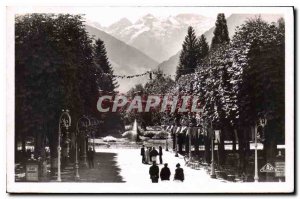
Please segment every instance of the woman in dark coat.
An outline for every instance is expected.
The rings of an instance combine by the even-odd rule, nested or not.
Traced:
[[[150,156],[150,147],[147,147],[146,151],[145,149],[145,162],[146,164],[150,164],[151,161]]]
[[[168,169],[168,165],[166,162],[164,165],[164,168],[162,168],[160,173],[160,177],[162,181],[169,180],[170,180],[170,175],[171,175],[169,167]]]
[[[154,146],[150,152],[150,157],[152,162],[156,161],[154,162],[156,162],[157,157],[159,154],[157,150],[155,148]]]
[[[159,158],[160,164],[163,164],[162,158],[163,152],[162,153],[162,148],[163,147],[159,146]]]
[[[142,163],[145,163],[146,158],[145,157],[145,149],[144,144],[141,149]]]
[[[177,167],[175,170],[174,180],[183,182],[184,180],[184,173],[182,168],[180,168],[180,164],[179,163],[175,166]]]

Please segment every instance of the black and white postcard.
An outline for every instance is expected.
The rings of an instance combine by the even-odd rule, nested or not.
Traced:
[[[7,13],[7,152],[7,192],[12,193],[290,193],[294,191],[294,7],[210,7],[188,6],[66,6],[62,7],[48,6],[7,6]]]

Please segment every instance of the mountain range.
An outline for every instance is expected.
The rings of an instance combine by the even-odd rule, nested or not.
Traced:
[[[107,27],[101,27],[103,31],[104,31],[126,43],[138,49],[154,59],[159,62],[165,60],[176,53],[181,46],[185,35],[187,31],[188,26],[193,26],[198,34],[200,34],[212,27],[214,23],[214,19],[195,14],[180,14],[175,16],[171,16],[164,18],[159,18],[154,16],[150,14],[147,14],[139,19],[134,23],[130,22],[127,18],[123,18],[118,21]]]
[[[89,34],[95,38],[103,40],[107,51],[107,55],[116,75],[130,75],[142,73],[149,70],[156,68],[159,62],[157,62],[137,49],[129,45],[124,42],[119,40],[112,36],[96,28],[89,25],[85,25],[86,29]],[[117,79],[120,86],[119,89],[121,91],[126,91],[131,87],[138,83],[144,83],[147,81],[142,78],[132,80],[126,79]]]
[[[181,14],[174,16],[170,16],[166,18],[157,18],[149,14],[142,17],[133,23],[126,18],[123,18],[107,27],[103,26],[97,22],[86,21],[86,29],[89,34],[104,41],[109,59],[116,75],[132,75],[159,68],[169,74],[175,74],[179,59],[181,46],[186,35],[188,26],[193,26],[198,37],[203,33],[210,44],[213,35],[215,19],[195,14]],[[234,34],[235,28],[244,23],[247,19],[259,16],[254,14],[232,14],[227,19],[227,23],[230,39]],[[147,78],[140,77],[131,79],[118,79],[120,86],[119,91],[125,92],[136,84],[148,82]],[[259,14],[264,21],[271,22],[275,22],[282,16],[271,14]]]

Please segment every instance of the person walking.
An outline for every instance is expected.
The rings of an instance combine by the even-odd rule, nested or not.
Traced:
[[[142,157],[142,163],[145,163],[145,149],[144,144],[141,149],[141,154],[140,154]]]
[[[178,164],[180,163],[176,164],[176,166],[174,178],[175,181],[179,181],[183,182],[184,180],[184,173],[182,168],[180,168],[180,164]]]
[[[153,147],[150,153],[151,161],[154,162],[154,161],[157,162],[157,157],[159,154],[157,150],[156,151],[155,147]]]
[[[169,167],[168,169],[168,165],[169,164],[165,163],[163,168],[161,170],[160,175],[161,181],[169,181],[170,179],[170,177],[171,173]]]
[[[158,183],[159,175],[159,167],[157,166],[155,161],[153,161],[153,165],[151,166],[149,170],[150,178],[152,181],[152,183]]]
[[[159,146],[159,160],[160,164],[163,164],[162,155],[163,155],[162,148],[163,147]]]
[[[151,153],[153,149],[153,147],[149,147],[149,164],[152,164],[152,153]]]
[[[89,168],[94,168],[94,153],[95,153],[93,149],[90,147],[89,148],[89,149],[87,153],[88,159]]]
[[[148,164],[149,164],[150,160],[150,150],[148,146],[147,149],[145,151],[145,163]]]

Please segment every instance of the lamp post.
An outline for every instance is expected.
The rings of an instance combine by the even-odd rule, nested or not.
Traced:
[[[87,124],[89,121],[89,120],[86,116],[82,116],[82,117],[78,119],[76,126],[76,134],[75,151],[75,180],[79,180],[80,178],[79,173],[79,169],[78,152],[78,136],[80,132],[80,128],[79,125],[80,123],[81,127],[85,127],[86,126],[84,121],[82,120],[86,120]]]
[[[258,182],[259,179],[258,174],[258,164],[257,149],[257,128],[258,126],[256,122],[255,127],[255,168],[254,181],[257,182]]]
[[[91,122],[92,131],[91,134],[92,132],[93,142],[93,151],[95,151],[95,130],[99,123],[100,122],[96,119],[92,117],[90,120]]]
[[[93,151],[95,151],[95,131],[93,131]]]
[[[191,139],[191,128],[193,127],[189,127],[188,132],[189,140],[188,138],[189,144],[189,160],[191,160],[192,156],[192,148],[191,150],[192,146],[191,142],[192,144]]]
[[[168,134],[168,135],[166,139],[166,151],[170,151],[168,149],[168,145],[169,133]]]
[[[177,133],[179,133],[181,128],[180,125],[180,123],[178,119],[177,120],[177,115],[175,115],[175,123],[174,121],[175,125],[175,138],[174,136],[175,140],[175,157],[179,157],[178,152],[178,146],[177,144],[178,140]],[[177,93],[180,97],[180,93],[181,89],[179,85],[178,85],[176,89],[177,89]]]
[[[88,127],[92,126],[91,125],[90,119],[87,116],[83,116],[86,120],[87,121],[82,123],[82,127],[84,127],[84,130],[82,131],[83,143],[83,165],[86,167],[88,167],[87,159],[86,140],[87,136],[88,138],[88,129],[89,131]]]
[[[193,121],[193,117],[190,113],[189,118],[188,122],[189,120],[189,125],[187,131],[188,137],[189,135],[188,139],[189,151],[188,149],[189,156],[189,160],[193,159],[192,158],[192,137]]]
[[[254,182],[258,182],[259,179],[258,174],[258,153],[257,149],[258,143],[257,144],[258,130],[257,131],[258,127],[258,126],[262,126],[264,129],[265,124],[266,126],[267,121],[266,117],[261,117],[260,119],[259,117],[259,122],[255,124],[255,167]]]
[[[175,137],[175,157],[179,157],[178,152],[177,139],[178,139],[177,136],[177,132],[179,132],[180,128],[181,127],[176,126],[175,135],[174,139]]]
[[[166,139],[166,151],[169,151],[168,146],[169,148],[169,140],[171,139],[171,135],[172,129],[174,127],[170,127],[170,130],[169,128],[167,132],[168,134],[168,135]]]
[[[59,119],[59,123],[58,140],[58,145],[57,149],[58,155],[57,168],[58,166],[57,175],[57,181],[60,182],[61,182],[61,128],[62,126],[66,128],[67,132],[68,132],[68,129],[71,125],[71,117],[68,109],[66,110],[63,109]],[[68,135],[68,133],[66,134]]]
[[[211,178],[216,178],[215,170],[214,159],[214,133],[212,125],[212,120],[211,123],[211,147],[212,153],[211,168]]]

